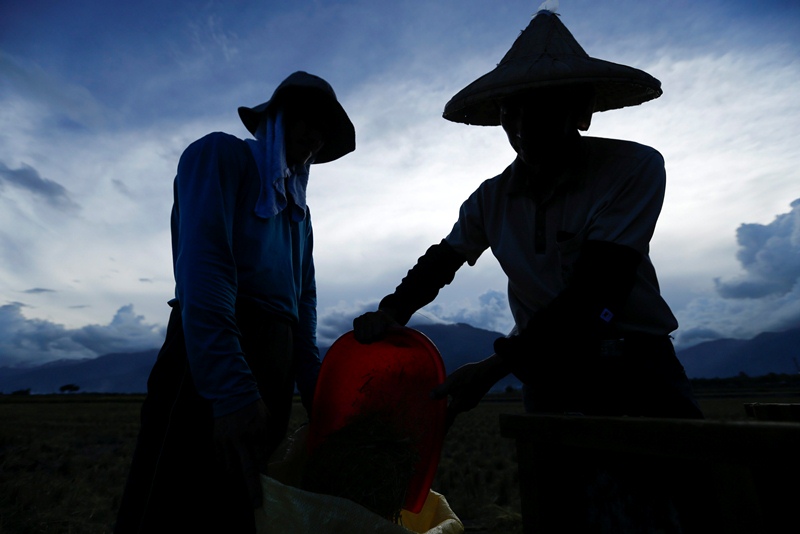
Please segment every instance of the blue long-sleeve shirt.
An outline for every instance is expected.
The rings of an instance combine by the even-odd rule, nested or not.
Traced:
[[[231,413],[260,398],[257,385],[242,352],[235,315],[237,300],[243,299],[272,315],[286,319],[296,325],[294,342],[295,360],[300,362],[298,384],[301,391],[313,386],[314,377],[319,365],[319,354],[316,342],[316,290],[314,265],[312,256],[313,238],[310,214],[300,221],[293,221],[289,208],[270,218],[259,218],[254,211],[259,192],[260,182],[257,166],[250,149],[245,142],[231,135],[217,132],[208,135],[191,144],[181,156],[174,184],[174,202],[171,224],[176,297],[180,304],[188,358],[193,379],[199,393],[213,402],[215,417]]]

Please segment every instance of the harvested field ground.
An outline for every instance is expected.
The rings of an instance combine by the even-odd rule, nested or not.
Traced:
[[[143,396],[111,396],[78,394],[43,396],[0,396],[0,534],[45,533],[97,534],[111,531],[138,428],[138,412]],[[497,398],[482,403],[475,410],[460,417],[447,436],[434,488],[445,496],[470,533],[521,533],[516,455],[513,442],[499,437],[499,413],[522,413],[520,402],[512,398]],[[743,402],[799,402],[795,392],[764,398],[762,393],[752,395],[739,391],[737,397],[716,397],[704,391],[699,399],[708,418],[745,419]],[[303,409],[297,404],[292,424],[299,425],[303,420]]]

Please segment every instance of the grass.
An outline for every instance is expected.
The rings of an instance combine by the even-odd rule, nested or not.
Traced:
[[[444,495],[455,512],[467,527],[477,532],[487,532],[508,533],[521,532],[521,516],[519,512],[519,492],[515,442],[500,437],[499,413],[523,413],[521,402],[484,402],[477,408],[458,417],[448,433],[444,445],[438,471],[433,483],[433,489]]]
[[[107,398],[76,395],[68,400],[63,397],[31,397],[22,402],[4,396],[0,402],[0,533],[93,533],[110,532],[138,430],[138,412],[142,397],[121,397]]]
[[[0,396],[0,534],[54,533],[97,534],[111,531],[138,429],[138,413],[143,396],[110,396],[80,394],[24,397]],[[522,413],[519,401],[483,402],[474,410],[458,418],[447,436],[433,488],[443,494],[471,533],[521,533],[516,455],[513,441],[499,437],[499,413]],[[745,419],[743,402],[765,402],[764,397],[743,395],[739,397],[716,398],[709,394],[699,399],[709,419]],[[767,402],[797,402],[797,396],[769,398]],[[298,425],[304,417],[298,404],[293,423]]]

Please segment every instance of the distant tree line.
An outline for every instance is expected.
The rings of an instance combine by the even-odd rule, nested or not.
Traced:
[[[800,374],[796,373],[791,374],[785,373],[771,373],[761,376],[751,377],[744,372],[740,372],[737,376],[724,378],[695,378],[690,380],[695,391],[722,389],[740,390],[744,389],[757,390],[777,390],[796,389],[800,388]]]
[[[59,388],[59,392],[64,393],[71,393],[76,392],[80,390],[80,386],[71,383],[63,385]],[[25,396],[30,395],[31,388],[26,388],[17,390],[11,392],[11,395],[16,396]],[[0,396],[4,393],[0,392]]]

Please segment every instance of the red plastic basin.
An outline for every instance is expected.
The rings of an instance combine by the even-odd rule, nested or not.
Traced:
[[[312,420],[309,428],[308,447],[310,453],[332,432],[342,428],[354,416],[377,413],[389,418],[392,425],[409,437],[417,449],[419,459],[409,485],[405,506],[407,510],[417,513],[423,506],[438,466],[445,431],[446,401],[431,398],[430,391],[445,380],[445,368],[438,350],[426,336],[415,330],[405,327],[393,331],[382,340],[368,345],[357,343],[352,331],[343,335],[332,345],[322,362],[314,399]]]

